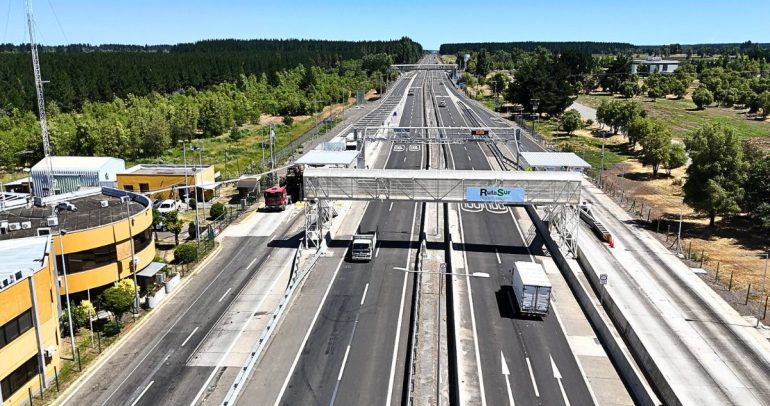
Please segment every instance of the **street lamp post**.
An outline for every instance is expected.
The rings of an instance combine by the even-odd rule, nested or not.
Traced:
[[[537,116],[537,113],[540,102],[540,98],[533,98],[531,99],[531,103],[533,110],[533,133],[532,135],[534,136],[536,132],[536,127],[535,120]]]
[[[198,152],[199,158],[199,169],[202,170],[202,152],[203,148],[196,145],[192,145],[191,149]],[[205,220],[205,193],[201,186],[201,211],[204,222]],[[198,209],[196,204],[196,237],[199,244],[200,240],[200,223],[197,218]],[[198,193],[196,186],[196,198]]]
[[[73,361],[79,355],[76,351],[74,336],[74,332],[72,316],[72,310],[68,286],[68,276],[66,268],[66,263],[63,244],[63,237],[66,232],[59,222],[59,245],[62,267],[62,271],[64,278],[65,297],[67,305],[68,319],[70,339]],[[58,216],[56,213],[54,208],[52,207],[54,214],[56,217],[58,223]]]
[[[127,199],[125,199],[128,225],[129,231],[129,236],[131,252],[130,269],[132,271],[134,286],[135,284],[135,301],[134,305],[135,309],[134,315],[138,314],[139,300],[139,288],[137,278],[137,264],[135,260],[135,249],[132,228],[132,224],[130,204],[132,200],[128,192],[126,195]]]
[[[182,144],[183,157],[184,167],[185,185],[184,192],[184,200],[185,204],[188,204],[189,196],[189,188],[188,190],[189,185],[187,172],[186,151],[186,145],[184,140],[177,140],[179,141],[177,142]]]
[[[495,111],[499,110],[498,109],[498,105],[497,88],[497,81],[495,80],[490,81],[492,82],[494,91],[493,94],[495,102]]]

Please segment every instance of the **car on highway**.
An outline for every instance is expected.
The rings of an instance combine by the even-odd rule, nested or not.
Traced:
[[[441,107],[446,107],[446,102],[443,100],[441,100],[438,102],[438,106]]]

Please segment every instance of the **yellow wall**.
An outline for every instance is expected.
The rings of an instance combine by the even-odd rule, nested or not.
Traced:
[[[51,264],[52,256],[43,269],[35,273],[33,277],[37,304],[39,326],[44,349],[51,347],[58,347],[59,327],[52,267]],[[34,327],[24,333],[9,344],[0,349],[0,379],[3,379],[25,362],[38,353],[38,345]],[[25,279],[0,293],[0,324],[4,324],[31,307],[29,281]],[[28,388],[32,389],[34,393],[39,391],[40,381],[37,376],[12,395],[3,394],[3,406],[20,404],[28,399]],[[59,350],[52,357],[45,359],[45,373],[50,383],[54,375],[54,368],[58,369],[60,364]]]
[[[111,244],[118,244],[118,255],[113,263],[87,271],[68,274],[69,293],[75,293],[110,284],[120,279],[131,275],[129,266],[130,256],[129,224],[127,218],[120,221],[99,227],[68,233],[63,236],[63,244],[65,253],[73,253],[92,249]],[[152,226],[152,213],[148,208],[144,208],[140,213],[134,214],[130,228],[133,236],[141,233]],[[143,269],[154,259],[155,253],[154,239],[143,251],[135,253],[139,260],[137,271]],[[54,235],[54,247],[57,255],[61,254],[59,235]],[[60,275],[60,295],[65,293],[64,277]]]
[[[150,191],[169,189],[173,186],[180,186],[185,185],[185,175],[143,174],[124,173],[117,175],[117,181],[118,189],[124,190],[126,185],[130,185],[136,193],[140,192],[139,183],[147,183]],[[187,186],[199,184],[213,183],[215,180],[215,170],[212,165],[198,172],[193,176],[187,176]],[[153,194],[150,197],[157,198],[171,198],[171,191],[161,193]]]

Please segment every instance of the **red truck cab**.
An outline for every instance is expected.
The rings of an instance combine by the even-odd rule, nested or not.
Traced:
[[[274,210],[278,210],[282,211],[285,210],[287,203],[287,194],[285,186],[274,186],[265,190],[264,193],[265,209]]]

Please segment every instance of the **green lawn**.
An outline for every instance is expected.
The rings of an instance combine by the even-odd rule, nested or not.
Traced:
[[[660,121],[669,128],[675,138],[682,138],[690,131],[709,123],[721,123],[735,129],[741,138],[766,137],[770,136],[770,123],[749,119],[743,114],[746,110],[738,110],[722,107],[709,107],[704,110],[695,110],[695,106],[691,100],[685,99],[676,100],[670,99],[662,99],[652,102],[646,97],[637,97],[631,100],[637,101],[647,112],[650,116]],[[580,95],[576,101],[590,107],[597,108],[602,100],[608,100],[614,96]]]
[[[542,135],[551,142],[558,143],[564,152],[573,152],[592,165],[593,168],[598,170],[601,166],[601,148],[602,142],[601,138],[575,135],[568,135],[564,132],[558,131],[558,121],[553,120],[541,121],[537,124],[537,132]],[[627,144],[614,142],[608,139],[605,144],[604,166],[607,168],[613,165],[624,161],[632,156],[627,148]]]

